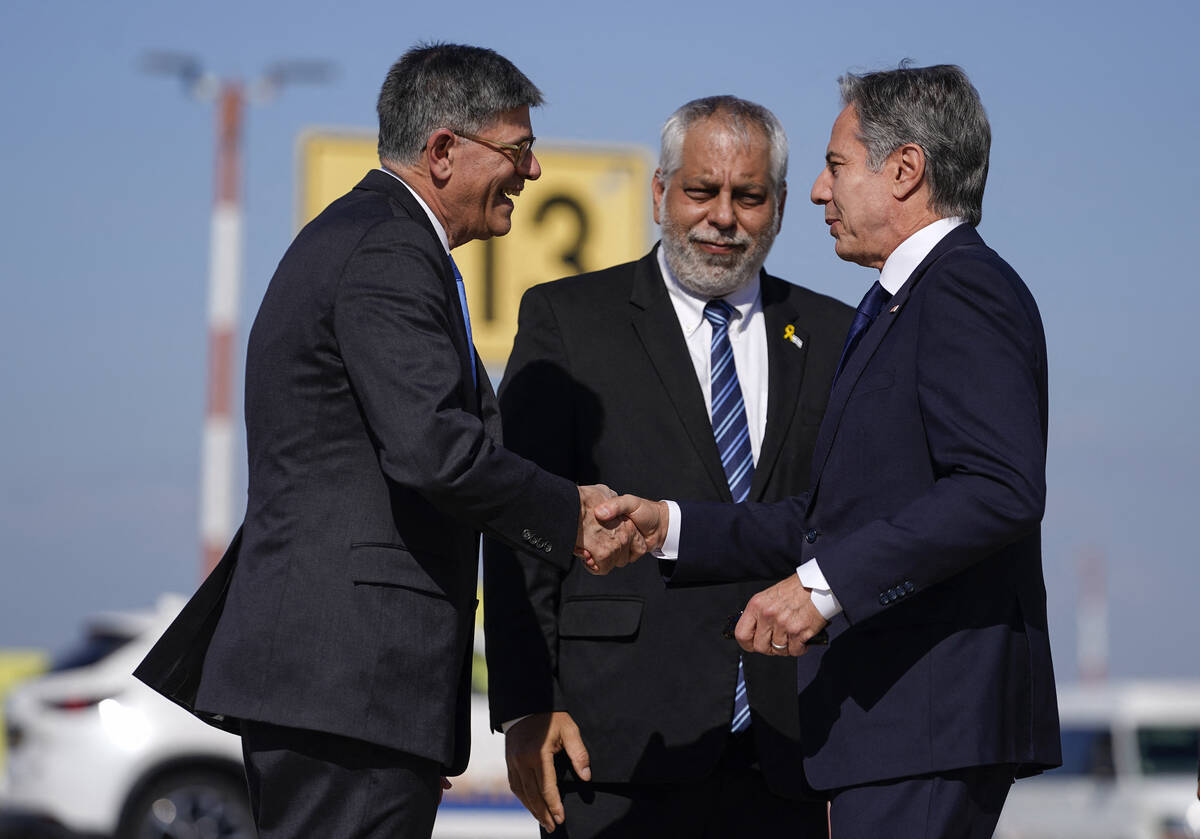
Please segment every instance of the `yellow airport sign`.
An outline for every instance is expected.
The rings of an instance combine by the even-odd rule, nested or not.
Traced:
[[[20,682],[40,674],[47,668],[48,660],[46,655],[40,651],[21,649],[0,649],[0,731],[4,731],[3,707],[5,698],[10,689]],[[0,740],[0,775],[4,769],[5,747],[4,740]]]
[[[538,142],[535,151],[544,173],[537,181],[529,181],[516,201],[511,233],[501,238],[471,242],[453,251],[466,285],[475,345],[483,362],[500,365],[507,359],[515,333],[520,299],[525,290],[536,284],[569,275],[594,270],[642,257],[652,241],[650,180],[653,168],[648,150],[638,147],[609,147]],[[302,226],[357,183],[368,170],[378,166],[375,133],[307,131],[299,142],[298,226]]]

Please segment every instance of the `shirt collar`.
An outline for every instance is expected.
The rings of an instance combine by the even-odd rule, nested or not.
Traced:
[[[681,284],[671,270],[660,242],[657,251],[657,261],[667,289],[679,318],[684,335],[688,338],[704,321],[704,309],[710,298],[698,295]],[[731,326],[733,330],[740,333],[747,327],[751,315],[757,308],[761,308],[760,292],[761,284],[760,275],[756,273],[749,283],[743,287],[721,298],[731,305],[737,313]]]
[[[913,233],[898,246],[886,260],[881,270],[879,282],[889,294],[894,295],[904,284],[915,269],[944,237],[955,228],[964,223],[965,219],[958,217],[950,217],[937,220]]]
[[[448,242],[448,237],[442,225],[430,208],[417,192],[398,175],[385,167],[379,167],[379,170],[390,175],[404,185],[417,201],[428,217],[446,253],[450,254],[450,248]]]

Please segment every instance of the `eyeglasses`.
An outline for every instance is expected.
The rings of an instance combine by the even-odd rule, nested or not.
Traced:
[[[536,138],[531,137],[517,144],[506,143],[485,138],[468,132],[457,130],[451,130],[456,135],[471,140],[486,146],[508,157],[516,169],[520,169],[529,162],[532,148]]]

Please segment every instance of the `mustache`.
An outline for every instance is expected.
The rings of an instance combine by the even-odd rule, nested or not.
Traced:
[[[753,243],[753,239],[747,234],[739,234],[728,236],[702,236],[690,231],[687,237],[689,242],[701,244],[708,244],[722,246],[729,246],[750,247]]]

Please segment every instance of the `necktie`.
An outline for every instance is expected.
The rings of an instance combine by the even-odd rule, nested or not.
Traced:
[[[748,497],[755,469],[743,396],[738,378],[731,345],[728,335],[728,325],[734,308],[724,300],[713,300],[705,305],[704,315],[712,327],[710,352],[711,404],[711,421],[720,458],[733,501],[740,502]],[[737,732],[745,730],[750,724],[750,712],[742,661],[739,657],[731,730]]]
[[[477,388],[477,377],[475,355],[469,311],[467,303],[464,281],[458,268],[452,257],[448,255],[455,280],[467,336],[468,349],[470,356],[470,364],[472,375],[473,385]]]
[[[835,383],[849,357],[857,346],[866,330],[874,321],[891,296],[877,280],[864,296],[857,309],[847,334],[843,350],[833,381]]]

